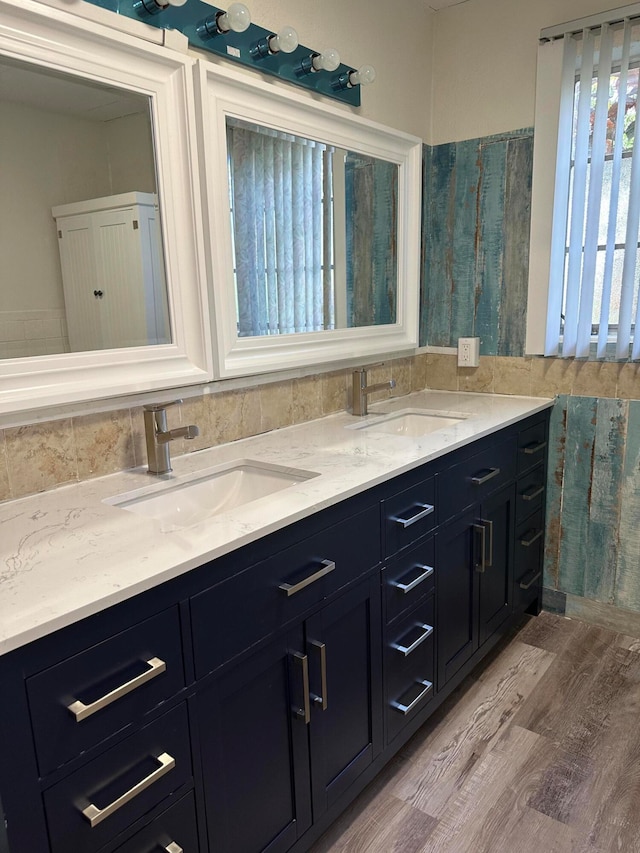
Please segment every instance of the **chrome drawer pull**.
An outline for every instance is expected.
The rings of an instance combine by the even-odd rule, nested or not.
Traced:
[[[543,530],[541,529],[531,535],[530,539],[522,538],[519,543],[524,547],[529,547],[540,538],[543,534]]]
[[[545,491],[545,487],[546,486],[542,485],[538,487],[533,486],[528,490],[521,493],[521,496],[524,501],[531,501],[537,497]]]
[[[94,702],[87,705],[80,700],[76,700],[66,707],[73,714],[77,722],[84,720],[119,699],[166,671],[166,663],[160,659],[154,657],[145,662],[151,668],[146,671],[104,695]]]
[[[421,628],[425,631],[415,641],[408,646],[405,646],[399,643],[392,644],[392,646],[406,657],[425,641],[433,632],[433,627],[426,624],[420,624],[416,626]]]
[[[135,785],[131,789],[101,810],[94,804],[89,804],[82,812],[83,816],[89,821],[91,827],[93,828],[112,815],[174,768],[176,764],[175,759],[165,752],[156,757],[161,766]]]
[[[480,535],[480,557],[479,561],[474,559],[474,567],[476,572],[480,573],[484,573],[487,567],[486,558],[486,526],[482,523],[476,523],[472,525],[474,533]]]
[[[319,704],[323,711],[327,710],[327,677],[326,654],[326,644],[311,639],[310,645],[317,649],[320,655],[321,679],[321,696],[315,695],[312,697],[315,704]]]
[[[546,448],[547,442],[542,440],[541,442],[529,444],[522,448],[522,450],[525,454],[530,455],[537,453]]]
[[[404,519],[399,517],[392,517],[391,519],[402,526],[405,529],[434,512],[435,507],[433,505],[425,504],[417,504],[421,508],[418,513],[408,519]]]
[[[541,577],[542,572],[538,571],[528,582],[521,581],[519,585],[522,590],[528,590],[535,582],[537,580]]]
[[[287,597],[290,597],[336,569],[336,565],[334,561],[324,560],[321,563],[322,568],[303,580],[295,584],[290,584],[285,582],[279,583],[279,588],[286,593]]]
[[[424,571],[419,576],[409,583],[405,584],[399,581],[391,581],[390,585],[398,589],[406,594],[413,590],[415,588],[434,573],[434,568],[425,564],[424,566],[416,566],[416,568],[422,568]]]
[[[417,697],[408,705],[395,701],[390,702],[392,706],[399,711],[405,716],[413,710],[429,692],[432,688],[432,683],[426,680],[420,680],[415,683],[423,685],[425,689],[421,691]]]
[[[471,477],[472,484],[477,485],[482,485],[497,476],[501,473],[500,468],[492,468],[488,469],[483,469],[475,475]],[[483,473],[485,471],[488,473]]]
[[[164,849],[166,853],[184,853],[183,848],[174,842],[170,842]]]

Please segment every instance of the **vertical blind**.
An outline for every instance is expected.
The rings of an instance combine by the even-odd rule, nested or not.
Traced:
[[[270,335],[317,331],[334,327],[333,266],[333,235],[331,147],[311,140],[227,118],[232,225],[234,244],[238,331],[239,336]]]
[[[640,147],[636,150],[636,113],[638,89],[638,44],[640,32],[639,20],[626,18],[622,21],[564,34],[564,42],[553,215],[545,355],[585,358],[594,353],[600,359],[613,350],[617,359],[640,359],[640,335],[634,335],[639,319],[639,292],[638,235],[640,223]]]

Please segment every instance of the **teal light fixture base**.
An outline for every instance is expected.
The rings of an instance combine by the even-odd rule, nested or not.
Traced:
[[[360,106],[360,85],[348,86],[349,74],[354,68],[343,63],[333,72],[309,70],[311,56],[319,52],[299,44],[293,53],[286,54],[281,52],[265,55],[263,50],[256,49],[257,45],[264,43],[275,32],[252,24],[242,33],[232,31],[222,34],[209,35],[203,25],[206,20],[215,20],[216,15],[224,10],[199,0],[189,0],[182,6],[157,7],[154,0],[93,0],[85,0],[93,4],[162,29],[174,29],[183,33],[193,48],[204,50],[264,73],[356,107]]]

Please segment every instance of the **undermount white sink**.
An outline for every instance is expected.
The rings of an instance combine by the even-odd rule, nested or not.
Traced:
[[[251,460],[236,460],[226,464],[169,480],[106,499],[104,502],[130,512],[154,519],[174,527],[186,527],[196,524],[220,513],[230,510],[317,476],[317,473]]]
[[[398,435],[417,438],[456,424],[469,417],[469,414],[454,412],[412,409],[390,413],[368,422],[351,426],[351,428],[383,433],[393,435]]]

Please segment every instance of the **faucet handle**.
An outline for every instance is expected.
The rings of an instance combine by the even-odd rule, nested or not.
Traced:
[[[171,406],[183,404],[183,400],[184,399],[181,398],[163,403],[153,404],[144,404],[143,408],[145,411],[156,412],[161,411]]]

